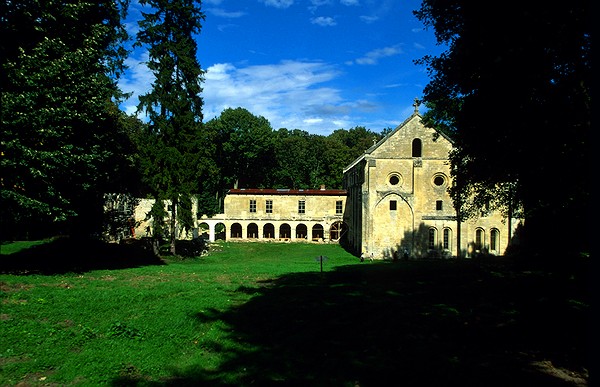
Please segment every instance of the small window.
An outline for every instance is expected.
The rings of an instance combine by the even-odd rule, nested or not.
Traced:
[[[390,211],[396,211],[397,209],[397,201],[395,200],[391,200],[390,203]]]
[[[443,186],[445,183],[445,179],[443,175],[436,175],[433,180],[434,185],[438,186]]]
[[[437,200],[436,203],[436,210],[441,211],[443,208],[443,201],[441,200]]]
[[[249,209],[249,210],[251,213],[255,213],[256,211],[256,200],[250,200]]]
[[[266,200],[265,207],[266,213],[272,213],[273,211],[273,201],[271,200]]]
[[[422,143],[420,139],[418,138],[414,138],[412,144],[412,157],[422,157]]]
[[[305,213],[305,200],[299,200],[298,203],[298,213],[303,214]]]
[[[336,214],[342,214],[343,212],[343,201],[339,200],[340,201],[336,201]]]
[[[395,186],[399,184],[400,182],[400,177],[396,174],[392,174],[389,178],[388,182],[389,180],[390,185]]]

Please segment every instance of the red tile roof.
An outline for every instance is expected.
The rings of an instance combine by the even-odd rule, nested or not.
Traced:
[[[250,195],[310,195],[333,196],[343,196],[347,195],[347,190],[331,189],[263,189],[245,188],[240,189],[230,189],[227,194]]]

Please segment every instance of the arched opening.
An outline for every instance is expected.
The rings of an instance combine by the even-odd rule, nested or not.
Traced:
[[[291,228],[289,224],[285,223],[283,224],[281,224],[279,230],[281,240],[282,239],[287,239],[291,238]]]
[[[412,142],[412,157],[422,157],[422,142],[419,138],[415,138]]]
[[[433,250],[434,249],[436,248],[437,240],[437,229],[433,227],[430,227],[428,233],[428,248]]]
[[[452,236],[451,229],[449,228],[444,228],[443,231],[443,249],[447,250],[451,250],[452,249],[451,240]]]
[[[215,231],[214,229],[215,235],[215,240],[221,240],[225,241],[226,239],[226,227],[224,223],[217,223],[215,226]]]
[[[498,253],[499,245],[499,230],[495,228],[494,228],[490,230],[490,250],[493,252]]]
[[[231,238],[242,238],[242,228],[241,224],[237,223],[235,223],[231,225],[231,235],[230,233]]]
[[[330,228],[330,234],[329,239],[333,241],[339,241],[343,235],[347,230],[347,228],[346,224],[340,221],[337,221],[332,224]]]
[[[275,229],[273,224],[269,223],[268,223],[263,226],[263,238],[272,239],[270,238],[275,238]]]
[[[314,241],[323,240],[324,238],[324,229],[322,225],[320,224],[315,224],[312,228],[312,240]]]
[[[299,239],[305,239],[307,236],[308,235],[307,230],[307,226],[303,224],[298,224],[296,228],[296,238]]]
[[[209,225],[205,222],[203,222],[198,225],[198,237],[203,239],[205,240],[209,240],[210,238],[210,229]]]
[[[251,238],[253,239],[258,238],[259,235],[258,230],[258,225],[255,223],[250,223],[247,228],[247,238]]]
[[[477,251],[481,251],[483,247],[485,242],[484,235],[484,230],[480,228],[478,228],[475,233],[475,248]]]

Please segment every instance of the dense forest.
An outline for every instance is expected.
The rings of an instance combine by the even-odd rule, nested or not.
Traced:
[[[363,127],[357,127],[349,129],[337,129],[327,136],[312,134],[302,130],[282,128],[273,131],[267,119],[255,116],[246,109],[240,107],[225,109],[219,116],[206,123],[204,132],[208,139],[206,149],[214,172],[211,179],[205,179],[202,184],[209,184],[201,190],[206,209],[217,210],[220,198],[231,188],[281,188],[302,189],[319,188],[322,184],[329,188],[342,188],[342,172],[345,167],[387,133],[391,129],[386,129],[378,133]]]

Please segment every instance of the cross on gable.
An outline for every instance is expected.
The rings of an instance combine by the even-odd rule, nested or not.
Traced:
[[[414,109],[414,112],[417,113],[419,112],[419,106],[421,103],[421,101],[417,98],[415,98],[414,101],[413,105]]]

